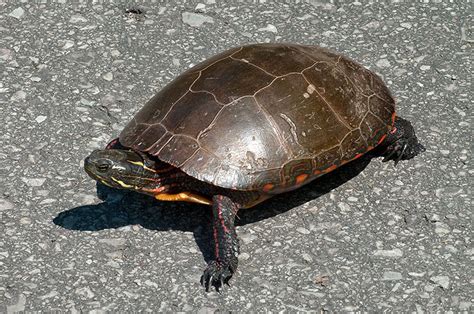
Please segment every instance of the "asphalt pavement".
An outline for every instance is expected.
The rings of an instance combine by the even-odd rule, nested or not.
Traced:
[[[472,67],[474,31],[472,2],[466,1],[422,1],[414,3],[368,4],[354,1],[326,3],[313,0],[296,4],[267,2],[252,4],[209,0],[201,3],[185,2],[142,1],[138,3],[96,1],[0,1],[0,246],[0,312],[60,310],[75,312],[183,311],[204,313],[220,311],[409,312],[473,312],[472,181],[472,110],[473,106]],[[147,197],[100,188],[83,172],[82,161],[93,149],[101,148],[118,133],[144,103],[181,72],[216,53],[235,46],[256,42],[285,42],[320,45],[349,56],[382,76],[397,100],[397,114],[411,121],[427,151],[413,159],[395,164],[364,158],[349,164],[296,191],[273,198],[252,209],[240,211],[237,230],[242,242],[239,269],[223,291],[206,293],[198,281],[210,255],[210,208],[181,203],[158,203]]]

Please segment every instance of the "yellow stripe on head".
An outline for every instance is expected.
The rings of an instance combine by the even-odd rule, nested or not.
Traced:
[[[146,170],[149,171],[156,173],[156,170],[148,167],[144,165],[144,163],[140,161],[135,161],[127,160],[127,162],[128,162],[135,165],[142,167]]]
[[[109,187],[113,187],[112,188],[114,187],[108,183],[104,180],[100,179],[100,182],[105,185]]]
[[[127,160],[128,163],[129,161],[129,163],[143,167],[145,167],[143,162],[139,161],[135,161]]]
[[[135,188],[134,186],[130,185],[127,184],[122,181],[117,179],[113,177],[111,177],[112,180],[117,183],[124,188],[132,189]]]

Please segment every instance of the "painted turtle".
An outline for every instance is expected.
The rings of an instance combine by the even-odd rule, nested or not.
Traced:
[[[116,140],[112,141],[104,150],[94,150],[85,161],[85,169],[92,178],[110,187],[128,189],[152,195],[158,200],[195,202],[212,206],[215,258],[204,271],[201,281],[208,291],[210,284],[218,288],[229,280],[237,269],[239,248],[234,222],[238,209],[253,206],[276,194],[295,189],[378,147],[385,161],[410,159],[425,149],[418,142],[410,122],[396,116],[393,98],[388,89],[377,75],[345,57],[320,47],[289,44],[254,44],[228,50],[193,67],[178,77],[152,98],[131,120]]]

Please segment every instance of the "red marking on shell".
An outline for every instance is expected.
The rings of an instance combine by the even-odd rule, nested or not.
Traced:
[[[378,144],[381,144],[386,137],[388,135],[384,134],[380,139],[378,142]]]
[[[267,192],[273,189],[274,188],[274,184],[268,183],[263,186],[263,191],[266,192]]]
[[[355,159],[359,158],[364,154],[360,153],[358,154],[353,158]]]
[[[334,170],[338,167],[338,166],[334,164],[329,167],[323,170],[324,173],[326,173],[330,172]]]
[[[313,171],[313,174],[318,175],[322,173],[322,171],[321,171],[317,169]]]
[[[394,134],[397,130],[396,126],[395,128],[394,126],[390,132],[390,134]]]
[[[308,176],[308,174],[301,174],[297,176],[296,179],[296,184],[299,184],[306,180]]]

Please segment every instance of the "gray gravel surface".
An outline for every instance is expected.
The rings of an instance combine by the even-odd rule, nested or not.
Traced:
[[[75,5],[53,1],[0,2],[0,244],[0,312],[55,310],[86,311],[98,310],[121,311],[247,311],[252,310],[323,311],[468,312],[473,310],[472,183],[472,44],[474,40],[472,5],[468,1],[388,5],[353,3],[333,5],[313,1],[296,5],[267,3],[256,5],[207,2],[171,4],[155,1],[138,5],[110,4],[105,1],[74,1]],[[222,293],[205,293],[198,281],[210,255],[209,208],[178,203],[156,203],[146,197],[99,188],[82,170],[82,160],[93,149],[103,147],[156,91],[185,69],[224,49],[247,43],[276,41],[316,44],[344,53],[380,74],[398,99],[398,113],[412,121],[427,151],[414,159],[395,166],[377,159],[350,164],[297,191],[283,195],[241,213],[238,229],[242,245],[239,270]]]

